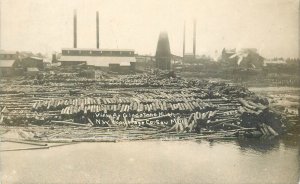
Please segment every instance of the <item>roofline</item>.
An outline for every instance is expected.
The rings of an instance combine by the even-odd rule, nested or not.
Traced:
[[[89,51],[130,51],[134,52],[134,50],[132,49],[102,49],[88,48],[62,48],[62,50],[74,50]]]
[[[15,51],[12,51],[0,50],[0,54],[17,54],[19,52]]]
[[[0,60],[0,63],[10,62],[15,63],[17,61],[15,60]]]
[[[44,58],[36,57],[37,56],[32,56],[30,57],[26,57],[29,58],[40,60],[44,60]]]
[[[0,60],[0,62],[2,62],[6,64],[10,64],[8,65],[3,65],[1,66],[0,64],[0,68],[9,68],[13,67],[16,61],[17,60]]]

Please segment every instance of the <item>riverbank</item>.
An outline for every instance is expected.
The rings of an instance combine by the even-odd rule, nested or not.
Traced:
[[[288,132],[293,131],[293,129],[300,126],[299,118],[300,106],[300,88],[298,87],[252,87],[248,89],[254,92],[259,95],[261,95],[267,97],[269,102],[270,102],[270,106],[290,118],[289,120],[288,127]]]

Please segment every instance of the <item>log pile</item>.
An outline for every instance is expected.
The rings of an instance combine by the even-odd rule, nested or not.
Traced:
[[[54,125],[92,127],[109,127],[133,128],[137,129],[144,128],[162,133],[198,133],[220,131],[230,131],[235,130],[239,132],[259,131],[263,135],[277,135],[283,132],[283,122],[281,117],[269,109],[268,102],[263,98],[256,95],[243,87],[231,84],[201,80],[189,80],[177,78],[162,78],[144,73],[143,75],[132,75],[116,76],[93,80],[81,78],[55,78],[56,82],[50,77],[45,77],[42,82],[35,85],[5,84],[5,88],[1,89],[1,94],[4,98],[0,98],[0,123],[7,125],[26,125],[30,124],[41,125]],[[279,120],[274,124],[272,118]],[[77,92],[71,94],[71,89]]]

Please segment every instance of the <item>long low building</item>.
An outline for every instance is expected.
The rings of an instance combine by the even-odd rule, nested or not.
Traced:
[[[134,55],[134,50],[112,49],[86,49],[72,48],[70,49],[62,49],[62,53],[61,58],[57,60],[63,65],[85,64],[90,65],[104,67],[109,67],[110,64],[118,64],[121,66],[130,66],[131,64],[136,62],[135,53]]]

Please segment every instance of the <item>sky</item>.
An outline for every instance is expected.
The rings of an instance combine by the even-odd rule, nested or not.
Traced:
[[[113,49],[133,49],[139,54],[155,54],[159,33],[167,30],[170,42],[171,52],[182,57],[183,27],[184,21],[186,21],[186,53],[192,53],[193,18],[197,20],[197,46],[196,53],[200,55],[204,54],[214,56],[219,54],[223,48],[257,48],[260,54],[265,57],[298,57],[299,29],[298,21],[299,7],[299,0],[1,0],[1,48],[6,50],[30,51],[51,54],[55,52],[60,52],[62,48],[71,48],[73,44],[73,10],[77,9],[78,40],[77,44],[78,48],[96,48],[96,11],[99,11],[100,27],[100,48]]]

